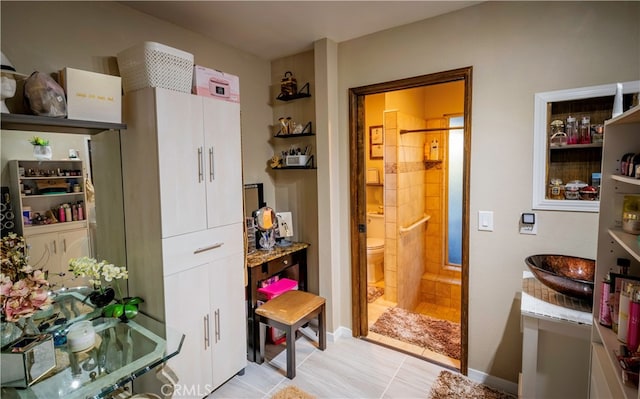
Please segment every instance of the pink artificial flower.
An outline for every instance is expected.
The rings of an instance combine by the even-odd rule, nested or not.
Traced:
[[[31,303],[23,298],[9,298],[5,303],[5,310],[7,321],[13,322],[19,320],[22,316],[29,315],[35,312],[36,309],[31,305]]]
[[[23,279],[14,283],[9,294],[10,297],[26,297],[29,293],[29,287],[27,286],[27,282]]]
[[[5,275],[0,275],[0,297],[4,297],[9,296],[10,293],[12,288],[13,284],[9,277]]]
[[[49,284],[45,277],[46,277],[45,273],[40,270],[35,270],[31,276],[28,278],[37,284],[43,286],[48,286]]]
[[[46,305],[52,302],[48,294],[48,292],[44,289],[41,288],[31,292],[29,299],[33,307],[37,308],[41,308]]]

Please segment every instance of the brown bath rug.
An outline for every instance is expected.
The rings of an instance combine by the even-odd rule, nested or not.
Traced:
[[[510,394],[496,390],[485,385],[474,382],[466,377],[462,375],[445,370],[440,373],[430,392],[429,399],[448,399],[452,398],[463,399],[515,399],[516,397]]]
[[[458,360],[460,359],[461,342],[460,331],[460,324],[445,320],[440,320],[424,315],[411,312],[400,308],[395,307],[387,309],[373,325],[370,329],[370,331],[416,345]]]
[[[369,303],[373,303],[373,302],[384,294],[384,288],[381,287],[369,286],[367,288],[367,302]]]
[[[291,385],[284,388],[275,393],[270,399],[315,399],[316,397],[302,390],[295,386]]]

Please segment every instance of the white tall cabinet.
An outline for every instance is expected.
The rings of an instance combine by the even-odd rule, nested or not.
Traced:
[[[629,382],[623,382],[621,369],[613,350],[619,350],[621,343],[614,332],[598,323],[601,291],[601,283],[608,271],[616,265],[616,258],[627,258],[632,260],[630,275],[640,275],[640,249],[636,235],[625,233],[620,226],[622,215],[622,198],[624,194],[640,195],[640,180],[620,175],[620,159],[624,153],[640,150],[640,105],[631,109],[605,123],[605,128],[602,164],[602,177],[599,220],[593,311],[594,315],[591,344],[590,398],[640,398],[640,390]]]
[[[169,361],[169,366],[178,374],[180,387],[200,396],[204,396],[243,369],[246,364],[246,340],[244,294],[244,252],[239,104],[157,88],[148,88],[126,94],[124,98],[124,115],[129,128],[122,136],[122,156],[127,256],[129,275],[129,293],[146,299],[142,309],[152,316],[166,323],[167,327],[185,333],[186,337],[180,354]]]

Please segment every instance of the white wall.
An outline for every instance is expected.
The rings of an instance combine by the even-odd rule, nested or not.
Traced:
[[[523,259],[530,254],[548,252],[571,254],[595,258],[597,214],[568,212],[539,212],[538,236],[518,235],[518,220],[522,212],[531,211],[532,201],[533,101],[536,92],[640,79],[640,2],[488,2],[439,17],[339,44],[339,70],[340,148],[348,148],[348,89],[361,86],[469,66],[473,66],[471,185],[471,206],[469,321],[469,368],[516,382],[521,361],[521,339],[517,293],[521,291],[522,270],[526,268]],[[493,210],[495,218],[495,231],[477,232],[477,210]],[[348,152],[333,154],[332,165],[340,165],[343,177],[349,174]],[[349,207],[349,186],[343,183],[340,192],[344,209]],[[350,303],[344,302],[342,309],[342,324],[350,325]],[[351,291],[350,281],[344,280],[342,284],[343,296]]]

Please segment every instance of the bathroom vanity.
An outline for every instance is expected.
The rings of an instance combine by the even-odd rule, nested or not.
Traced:
[[[299,290],[306,291],[307,281],[307,253],[308,243],[300,242],[293,242],[289,247],[281,247],[277,246],[270,250],[259,250],[247,255],[247,281],[246,292],[247,314],[247,357],[249,361],[255,361],[256,355],[259,351],[259,323],[255,317],[255,310],[258,306],[257,299],[257,291],[261,286],[262,282],[275,276],[282,278],[288,278],[297,281]]]
[[[519,383],[519,397],[528,398],[538,398],[547,397],[552,393],[558,397],[563,397],[563,393],[567,393],[569,397],[586,397],[589,377],[589,342],[591,334],[592,317],[591,308],[588,303],[560,294],[541,284],[530,271],[524,271],[521,304],[521,329],[523,334],[522,353],[522,371]]]

